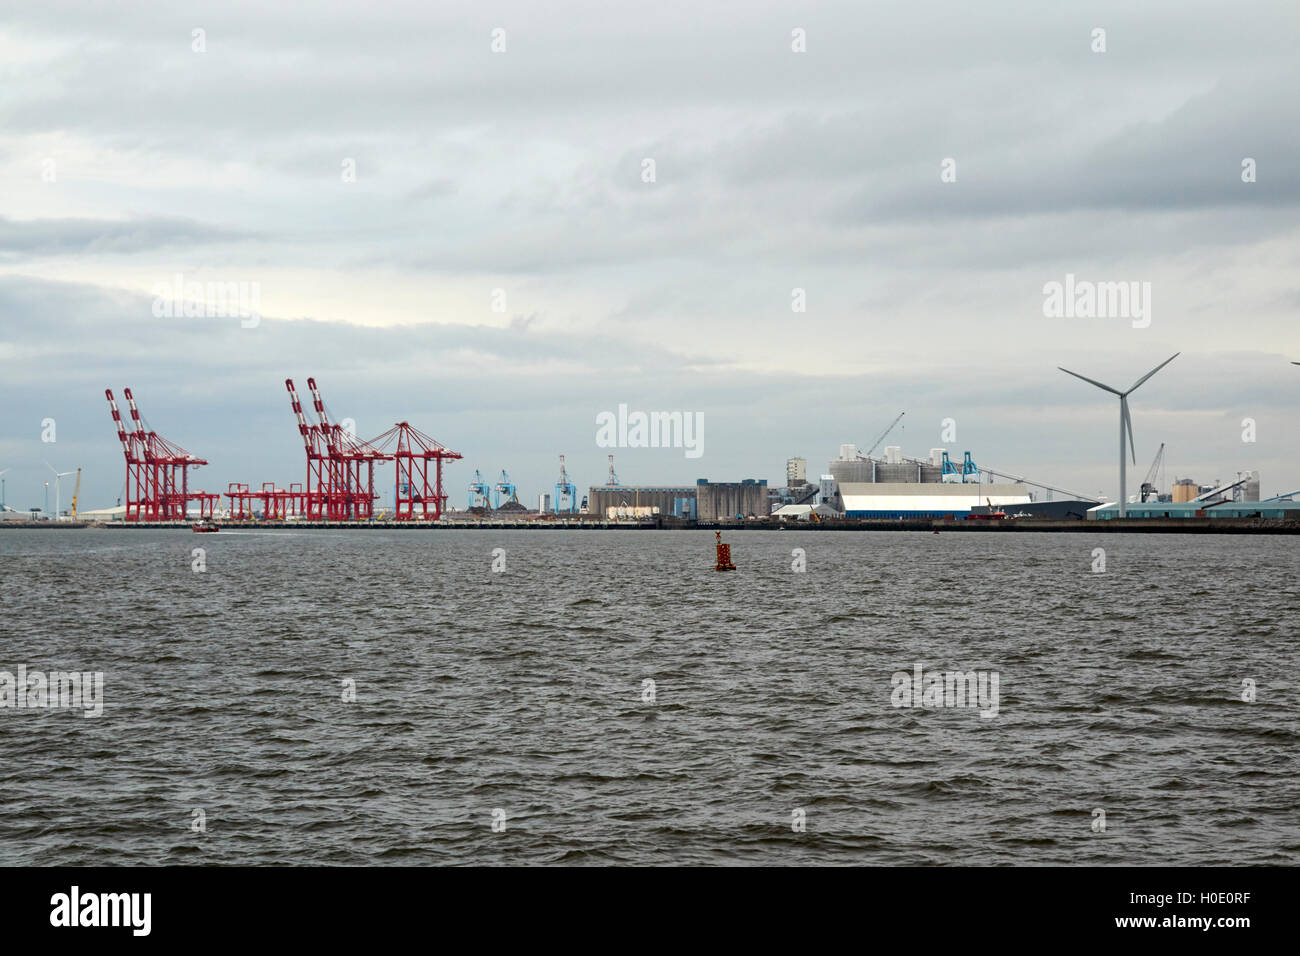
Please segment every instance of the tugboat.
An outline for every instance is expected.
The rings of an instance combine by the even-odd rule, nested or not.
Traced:
[[[967,515],[967,520],[1006,520],[1008,517],[1006,513],[1000,510],[994,511],[990,499],[986,497],[987,506],[987,511],[982,513],[971,513]]]
[[[219,527],[211,518],[206,518],[201,521],[192,524],[192,531],[195,533],[214,533],[220,531]]]

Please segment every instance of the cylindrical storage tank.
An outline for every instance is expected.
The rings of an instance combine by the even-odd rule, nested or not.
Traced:
[[[909,462],[895,463],[882,462],[877,465],[876,472],[876,478],[877,482],[894,483],[915,483],[917,479],[917,468],[915,464]]]
[[[1245,483],[1239,487],[1240,496],[1237,500],[1248,502],[1256,502],[1260,500],[1260,477],[1258,471],[1238,472],[1237,479],[1246,478]]]
[[[1194,500],[1197,496],[1198,492],[1196,483],[1190,479],[1177,479],[1172,486],[1172,501],[1175,503],[1188,502]]]
[[[829,472],[838,484],[849,483],[871,482],[873,478],[872,462],[868,460],[858,460],[856,461],[833,461],[829,463]]]

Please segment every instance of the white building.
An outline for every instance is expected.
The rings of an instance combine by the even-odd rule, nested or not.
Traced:
[[[973,484],[858,482],[840,482],[839,490],[845,515],[851,518],[887,518],[964,517],[970,514],[973,507],[989,505],[1003,507],[1031,503],[1028,488],[1022,484],[1001,483]]]
[[[806,483],[807,475],[807,461],[803,458],[790,458],[787,462],[787,476],[786,487],[791,488],[797,488],[801,487]]]

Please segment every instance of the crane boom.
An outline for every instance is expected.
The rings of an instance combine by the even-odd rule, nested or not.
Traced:
[[[77,513],[77,503],[81,478],[81,473],[82,469],[78,467],[76,481],[71,506],[71,517],[75,520]]]
[[[1150,468],[1140,486],[1140,499],[1144,504],[1150,495],[1159,493],[1159,489],[1153,482],[1162,463],[1166,444],[1162,442]]]
[[[876,440],[873,444],[863,456],[865,458],[870,456],[880,444],[892,431],[897,424],[904,416],[906,412],[901,412],[888,427]]]

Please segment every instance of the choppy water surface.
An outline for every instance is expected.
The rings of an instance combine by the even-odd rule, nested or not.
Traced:
[[[104,671],[106,708],[98,720],[73,711],[0,710],[0,864],[497,864],[510,863],[763,864],[1293,864],[1300,860],[1295,538],[1056,534],[729,532],[737,573],[714,573],[711,532],[189,532],[182,531],[0,531],[0,669]],[[999,673],[1000,713],[990,720],[971,709],[902,709],[891,706],[892,673],[927,668]],[[792,573],[792,548],[806,549],[807,573]],[[1094,547],[1106,548],[1107,573],[1092,573]],[[192,548],[206,548],[206,572],[192,571]],[[505,548],[505,573],[491,572],[494,548]],[[196,807],[206,814],[206,833],[190,830]],[[1256,701],[1242,701],[1243,679],[1256,681]],[[1096,808],[1105,811],[1106,832],[1093,832]],[[643,702],[644,680],[654,680],[655,703]],[[806,814],[806,833],[792,829],[796,809]],[[355,681],[356,702],[342,700],[347,679]]]

